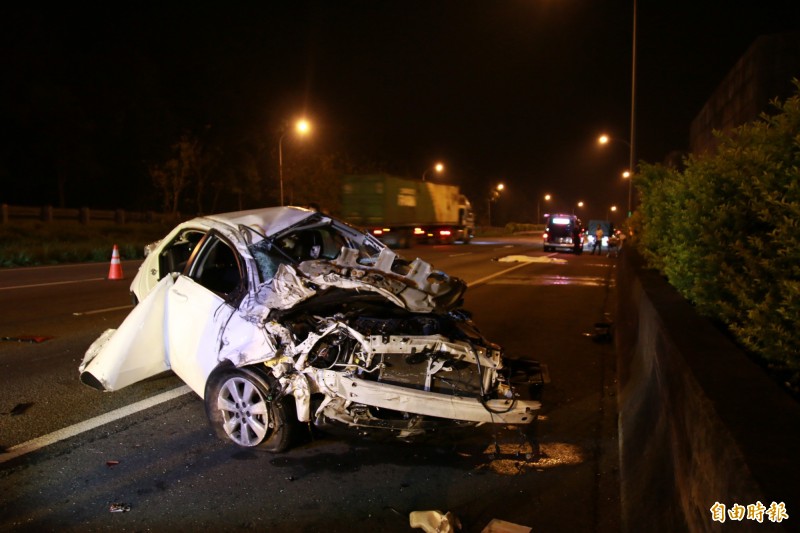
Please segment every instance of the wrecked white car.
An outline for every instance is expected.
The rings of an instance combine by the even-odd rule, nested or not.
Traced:
[[[244,447],[258,447],[275,452],[286,449],[298,420],[322,427],[341,425],[368,433],[377,429],[406,439],[435,429],[493,424],[528,425],[536,419],[542,377],[536,362],[504,359],[500,348],[483,337],[460,306],[466,286],[462,281],[435,270],[422,260],[406,261],[371,236],[333,218],[303,208],[281,207],[196,218],[177,227],[164,239],[148,247],[149,253],[130,287],[137,305],[117,330],[108,330],[90,346],[79,368],[81,382],[101,390],[113,391],[170,369],[204,400],[208,419],[218,435]]]

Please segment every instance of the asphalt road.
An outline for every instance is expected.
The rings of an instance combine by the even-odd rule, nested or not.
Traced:
[[[87,347],[104,329],[118,326],[129,310],[128,284],[138,265],[123,260],[124,281],[104,280],[109,265],[82,265],[0,271],[0,471],[0,530],[121,530],[410,531],[409,512],[434,509],[455,514],[466,531],[480,531],[494,518],[545,531],[615,531],[619,529],[614,346],[595,337],[597,323],[612,321],[614,257],[543,253],[538,238],[477,241],[469,245],[422,247],[400,252],[411,260],[416,255],[469,282],[465,305],[482,331],[512,355],[539,360],[548,366],[550,377],[533,443],[540,453],[527,461],[516,432],[477,432],[468,438],[424,444],[389,443],[330,436],[309,440],[279,456],[240,450],[215,438],[206,423],[202,402],[173,376],[159,378],[112,393],[101,393],[79,384],[77,367]],[[125,504],[127,512],[109,512],[114,503]]]

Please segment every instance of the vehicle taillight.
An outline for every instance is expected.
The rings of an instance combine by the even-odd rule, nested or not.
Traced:
[[[543,235],[543,238],[546,239],[548,238],[548,234],[546,231]]]
[[[451,235],[451,231],[446,229],[444,229],[439,231],[439,235],[442,236],[449,236]]]
[[[413,233],[416,235],[423,235],[425,232],[422,228],[416,227],[415,226]]]
[[[377,228],[373,230],[373,234],[377,236],[381,235],[383,234],[383,230]]]

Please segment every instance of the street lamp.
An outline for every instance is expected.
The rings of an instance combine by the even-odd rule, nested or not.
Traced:
[[[576,205],[577,205],[578,208],[583,208],[584,206],[584,202],[582,201],[578,201]],[[573,214],[575,214],[575,210],[573,208]]]
[[[629,149],[629,169],[622,173],[623,178],[629,179],[628,186],[628,217],[630,217],[632,213],[632,185],[631,172],[633,168],[634,149],[631,143],[622,139],[609,137],[607,134],[603,134],[598,137],[598,144],[602,145],[606,145],[612,140],[625,144]]]
[[[288,131],[287,130],[286,124],[283,125],[279,139],[279,167],[280,189],[280,205],[284,207],[284,197],[283,174],[282,149],[282,142],[284,137]],[[295,127],[294,129],[297,134],[301,136],[309,134],[311,127],[310,123],[305,119],[300,119],[295,123]]]
[[[611,221],[610,220],[610,216],[612,212],[616,212],[617,208],[617,206],[615,205],[611,205],[607,212],[607,220]]]
[[[444,166],[441,162],[437,162],[435,165],[425,170],[422,175],[422,181],[425,181],[427,174],[432,170],[439,174],[441,174],[444,170]]]
[[[622,141],[629,147],[629,169],[631,173],[635,172],[636,130],[636,95],[637,61],[637,25],[638,11],[637,0],[633,0],[632,31],[631,81],[630,114],[630,142]],[[628,217],[632,216],[632,178],[629,182],[628,193]],[[606,144],[609,140],[608,136],[604,135],[598,140],[602,144]]]
[[[496,185],[491,191],[490,195],[487,201],[487,208],[488,224],[491,228],[492,225],[491,208],[491,203],[499,198],[501,192],[505,189],[505,185],[501,182]]]
[[[540,200],[537,200],[537,222],[538,224],[541,220],[540,205]],[[543,199],[547,202],[549,202],[551,198],[551,194],[544,194]]]

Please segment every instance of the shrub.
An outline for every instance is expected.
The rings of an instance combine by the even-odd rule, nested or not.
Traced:
[[[37,221],[17,221],[0,225],[0,266],[5,267],[38,265],[77,262],[110,261],[113,245],[117,243],[122,259],[135,259],[143,257],[143,249],[145,245],[162,237],[171,227],[159,224],[133,224],[119,225],[101,222],[86,225],[71,221],[63,221],[48,223]]]
[[[740,127],[726,135],[718,134],[719,145],[715,152],[706,156],[688,158],[683,172],[657,165],[642,165],[636,180],[641,199],[641,223],[640,248],[651,266],[660,270],[681,293],[696,305],[699,311],[724,323],[742,345],[766,359],[800,368],[800,249],[800,84],[796,84],[799,92],[783,103],[774,102],[776,113]]]

